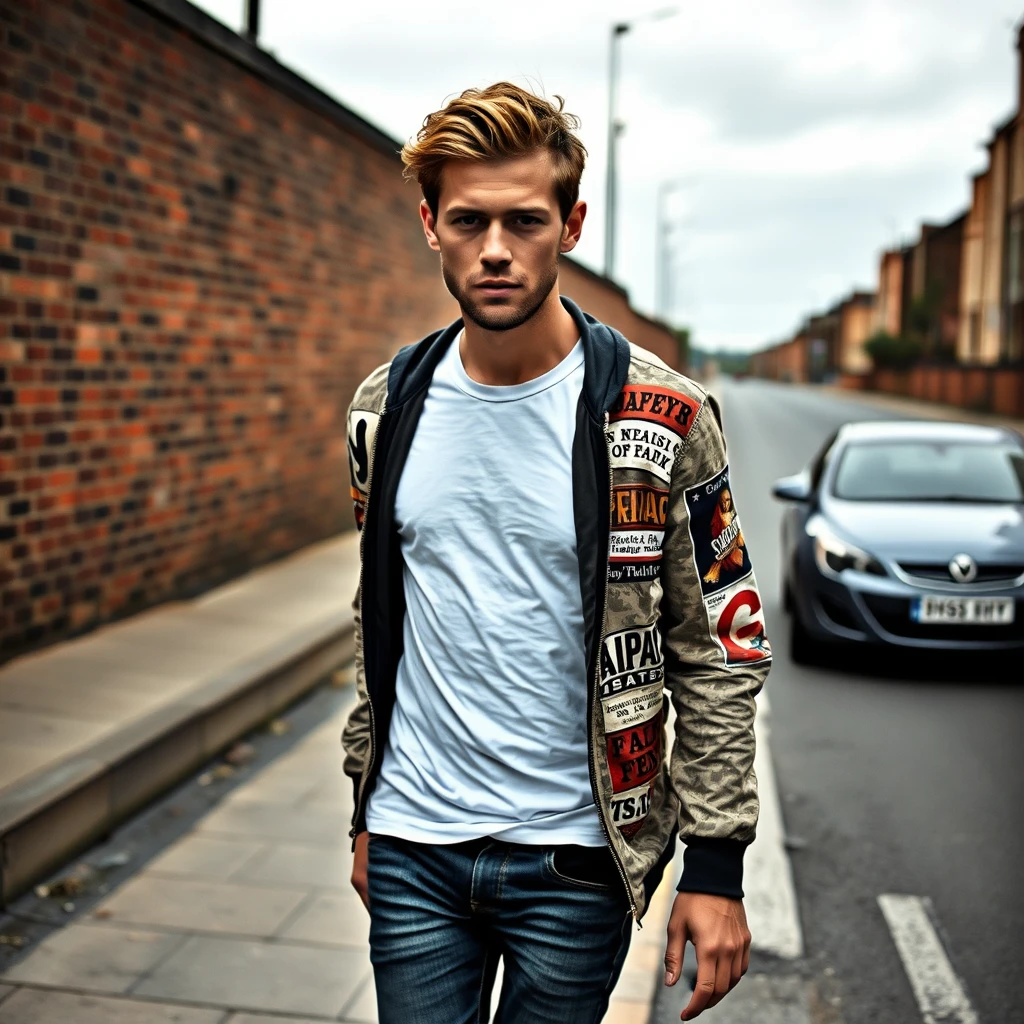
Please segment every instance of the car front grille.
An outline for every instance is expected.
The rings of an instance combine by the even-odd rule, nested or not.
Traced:
[[[899,567],[905,575],[924,581],[944,583],[959,583],[950,573],[948,563],[933,563],[899,562]],[[973,584],[984,583],[990,584],[1011,583],[1024,575],[1024,564],[980,564]]]
[[[1005,625],[962,625],[942,623],[917,623],[910,618],[910,599],[892,598],[871,594],[862,594],[863,599],[871,614],[885,631],[896,636],[912,639],[931,640],[956,640],[970,642],[1003,642],[1024,640],[1024,601],[1016,601],[1015,622]]]

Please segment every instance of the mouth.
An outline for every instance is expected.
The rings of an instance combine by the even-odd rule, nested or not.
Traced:
[[[491,298],[496,298],[507,297],[522,286],[510,281],[496,280],[491,280],[478,283],[475,288],[485,296]]]

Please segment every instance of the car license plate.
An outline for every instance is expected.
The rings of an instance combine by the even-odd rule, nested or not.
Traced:
[[[1002,625],[1014,623],[1015,613],[1015,601],[1009,598],[977,598],[923,597],[911,601],[910,615],[913,621],[921,623],[939,623],[985,625]]]

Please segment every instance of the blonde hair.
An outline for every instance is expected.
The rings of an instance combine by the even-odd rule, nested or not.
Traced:
[[[502,81],[483,89],[471,88],[426,117],[415,139],[404,146],[401,153],[406,177],[416,179],[433,214],[437,216],[442,168],[447,160],[483,160],[521,156],[545,147],[554,155],[556,195],[564,223],[577,201],[587,151],[574,132],[579,128],[579,119],[563,111],[564,99],[555,95],[556,105],[511,83]]]

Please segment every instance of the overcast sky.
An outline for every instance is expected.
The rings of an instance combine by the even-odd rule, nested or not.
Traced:
[[[1022,12],[1008,0],[724,0],[690,3],[668,20],[637,23],[623,41],[620,111],[628,126],[620,141],[618,277],[640,310],[655,311],[655,207],[659,182],[681,180],[669,201],[675,251],[671,320],[691,325],[701,346],[752,349],[789,334],[804,316],[835,301],[854,287],[874,287],[879,249],[913,236],[922,220],[947,220],[967,205],[969,175],[985,166],[982,144],[1015,104],[1017,75],[1013,25]],[[576,257],[597,270],[602,266],[609,24],[672,3],[664,0],[644,4],[607,0],[526,0],[498,5],[389,0],[355,4],[332,0],[262,0],[261,44],[282,61],[400,140],[414,134],[426,113],[463,88],[505,78],[566,99],[566,109],[582,117],[582,138],[590,154],[582,190],[590,209]],[[201,0],[201,6],[234,28],[240,27],[243,0]]]

